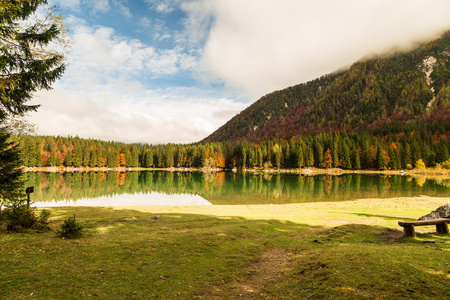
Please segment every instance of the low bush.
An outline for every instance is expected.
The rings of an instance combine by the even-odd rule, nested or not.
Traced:
[[[63,238],[67,238],[71,239],[78,238],[82,235],[82,231],[83,227],[80,223],[76,221],[75,215],[72,217],[68,217],[61,226],[60,230],[58,232],[59,236]]]
[[[46,210],[41,211],[39,217],[36,213],[36,208],[29,207],[24,200],[18,200],[20,201],[15,201],[8,204],[5,209],[2,210],[1,216],[1,220],[5,222],[7,230],[11,232],[22,232],[26,230],[34,229],[39,231],[48,230],[49,228],[48,223],[48,219],[50,215],[50,211]]]

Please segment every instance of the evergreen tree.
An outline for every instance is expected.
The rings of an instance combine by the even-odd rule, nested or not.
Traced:
[[[79,143],[80,142],[74,142],[73,159],[73,165],[78,167],[82,165],[83,154],[82,149]]]
[[[380,170],[384,170],[387,168],[386,163],[386,159],[384,154],[384,150],[382,148],[380,144],[377,148],[377,154],[376,158],[377,164],[377,168]]]
[[[281,166],[282,151],[280,145],[279,147],[278,143],[274,143],[276,144],[271,148],[272,152],[272,156],[273,158],[272,162],[274,166],[275,166],[278,168],[282,167]]]
[[[41,167],[42,165],[42,156],[41,154],[42,146],[40,141],[39,140],[36,144],[35,149],[35,166],[37,167]]]
[[[390,147],[388,151],[388,154],[390,158],[390,160],[388,165],[389,169],[395,170],[398,169],[397,161],[396,157],[397,157],[395,149],[392,147]]]
[[[5,119],[9,115],[22,115],[27,112],[36,110],[39,106],[26,104],[32,97],[33,93],[42,89],[50,89],[53,82],[59,78],[65,70],[64,57],[49,47],[51,43],[58,40],[64,33],[64,27],[51,15],[43,19],[31,19],[39,7],[46,4],[46,0],[29,0],[27,1],[2,1],[0,5],[0,33],[2,44],[0,51],[1,62],[0,71],[2,78],[0,85],[0,96],[2,100],[0,106],[0,121]],[[23,20],[30,20],[34,23],[27,26]]]
[[[65,157],[65,161],[64,162],[65,166],[72,166],[73,164],[73,155],[71,150],[68,150]]]
[[[25,141],[25,151],[27,154],[27,163],[26,165],[24,161],[24,164],[26,166],[34,167],[36,164],[36,145],[35,140],[28,136],[27,137]]]
[[[103,152],[100,145],[97,145],[95,150],[96,154],[96,163],[97,167],[102,167],[103,165],[103,158],[102,156]]]
[[[154,166],[153,157],[153,151],[154,150],[150,149],[146,152],[145,157],[146,167],[148,167],[149,168]]]
[[[116,158],[115,151],[110,149],[107,154],[107,166],[111,168],[116,168],[117,166],[117,162]]]
[[[364,141],[362,144],[362,168],[367,169],[371,168],[371,153],[370,146],[368,141]]]
[[[437,146],[436,161],[437,163],[441,163],[447,161],[450,157],[448,147],[448,143],[444,141],[440,141]]]
[[[314,140],[314,159],[318,167],[323,161],[323,155],[324,153],[322,144],[320,142],[317,137]]]
[[[351,161],[350,154],[349,146],[348,146],[346,141],[344,141],[342,145],[343,165],[341,166],[345,169],[351,169],[352,167]]]
[[[421,148],[419,145],[419,141],[416,139],[415,138],[411,144],[411,158],[413,165],[413,167],[415,167],[415,163],[420,159],[422,158],[422,153]]]
[[[353,150],[354,156],[354,168],[355,170],[359,170],[361,169],[360,158],[359,152],[357,148],[356,149],[356,145]]]
[[[2,162],[0,165],[0,213],[2,205],[11,201],[19,200],[23,193],[21,190],[23,183],[21,177],[22,172],[19,168],[21,164],[19,148],[18,145],[10,141],[10,135],[5,127],[0,127],[0,162]]]
[[[55,151],[55,145],[53,141],[53,139],[52,139],[50,140],[49,140],[47,145],[48,155],[46,166],[55,166],[56,162]]]
[[[332,154],[332,164],[334,168],[337,168],[339,165],[338,145],[338,143],[337,138],[336,140],[333,144],[333,146],[331,150]]]
[[[185,165],[185,161],[186,151],[184,147],[184,146],[179,145],[176,150],[174,165],[177,167],[184,167]]]
[[[402,163],[402,167],[406,169],[411,168],[412,168],[411,150],[410,147],[409,143],[405,142],[404,146],[402,148],[402,159],[403,157]]]
[[[297,152],[296,150],[297,156],[296,154],[297,162],[297,166],[298,168],[302,168],[304,161],[303,153],[301,145],[299,144],[297,147]]]
[[[90,152],[89,164],[88,166],[92,168],[96,167],[97,159],[97,152],[95,148],[93,148]]]
[[[304,156],[305,165],[308,167],[312,167],[314,164],[314,152],[311,146],[307,146],[304,153],[305,157]]]
[[[257,147],[257,165],[258,167],[262,167],[263,163],[263,153],[261,148],[259,147]]]
[[[90,166],[90,157],[91,155],[90,146],[84,145],[83,152],[83,166],[86,167]]]
[[[129,166],[132,167],[138,167],[139,165],[139,159],[137,147],[134,143],[130,148],[130,162]],[[173,157],[172,155],[172,160],[171,165],[173,165]]]

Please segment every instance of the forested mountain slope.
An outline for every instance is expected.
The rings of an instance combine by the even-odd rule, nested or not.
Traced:
[[[204,140],[203,142],[255,140],[275,138],[288,138],[302,134],[326,131],[378,129],[389,128],[389,132],[404,130],[405,126],[409,129],[431,123],[450,124],[450,30],[438,39],[420,46],[413,51],[359,61],[352,65],[348,70],[324,76],[318,79],[268,94],[240,113]]]

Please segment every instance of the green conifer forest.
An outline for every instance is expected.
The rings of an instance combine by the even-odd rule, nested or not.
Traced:
[[[434,167],[450,160],[450,124],[437,124],[424,124],[421,128],[399,131],[380,130],[372,131],[340,131],[294,136],[289,139],[267,139],[259,141],[219,142],[209,142],[194,144],[168,144],[164,145],[128,144],[75,137],[63,137],[20,135],[15,137],[22,151],[23,165],[29,167],[49,167],[53,166],[76,167],[103,167],[114,168],[118,167],[169,168],[218,168],[222,169],[237,168],[301,168],[312,167],[323,168],[338,167],[343,169],[356,170],[361,169],[394,170],[415,168],[418,161],[422,160],[426,167]]]

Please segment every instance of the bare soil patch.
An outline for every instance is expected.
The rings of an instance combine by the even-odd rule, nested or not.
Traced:
[[[276,285],[276,282],[281,281],[293,273],[295,262],[295,257],[292,253],[280,248],[274,248],[265,252],[261,255],[259,260],[248,268],[248,276],[244,278],[237,278],[232,282],[226,284],[227,293],[234,295],[238,299],[243,299],[268,296],[265,291],[268,286]],[[218,297],[223,294],[222,292],[222,288],[216,288],[212,295],[205,295],[204,298],[206,299]]]

